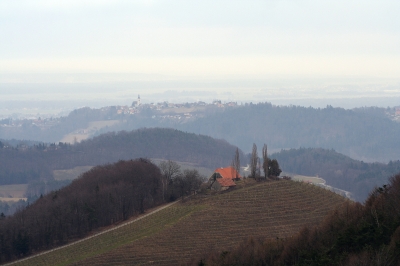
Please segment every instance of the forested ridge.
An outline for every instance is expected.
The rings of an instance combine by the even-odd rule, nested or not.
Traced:
[[[212,108],[200,116],[184,122],[178,120],[162,118],[162,113],[144,107],[139,114],[131,115],[117,114],[116,107],[111,107],[99,109],[83,108],[75,110],[67,116],[60,119],[60,123],[43,130],[28,121],[18,128],[0,128],[0,138],[7,139],[14,138],[57,142],[67,134],[79,129],[86,128],[91,121],[108,120],[119,120],[115,125],[100,129],[93,135],[98,135],[112,131],[131,130],[147,127],[166,127],[209,136],[220,139],[224,139],[245,151],[249,152],[252,144],[268,143],[270,150],[275,150],[304,147],[333,149],[352,158],[370,162],[376,161],[387,162],[400,159],[400,143],[398,139],[400,132],[400,123],[391,120],[385,113],[388,109],[373,107],[358,108],[350,110],[328,106],[324,108],[316,108],[296,106],[276,106],[266,102],[255,104],[247,104],[235,107],[219,108]]]
[[[318,176],[326,180],[328,185],[352,192],[354,199],[361,202],[365,200],[372,189],[376,186],[382,186],[390,176],[400,172],[400,161],[391,161],[387,164],[381,163],[366,163],[362,161],[354,160],[349,157],[332,150],[317,148],[318,149],[306,148],[297,149],[283,150],[278,153],[272,154],[270,158],[276,158],[279,162],[280,166],[284,171],[309,176]]]
[[[141,157],[165,159],[188,162],[213,169],[219,167],[230,165],[236,148],[223,140],[217,140],[210,137],[188,133],[173,129],[149,128],[128,132],[124,131],[107,133],[74,145],[61,143],[48,145],[36,144],[32,147],[18,148],[0,148],[0,185],[9,184],[21,184],[26,183],[37,184],[45,181],[48,188],[60,186],[59,181],[53,181],[53,169],[69,169],[76,166],[95,165]],[[392,161],[387,164],[381,163],[367,163],[349,158],[332,150],[322,149],[301,148],[287,150],[274,154],[273,157],[277,159],[283,171],[312,176],[318,175],[326,180],[328,185],[336,187],[352,192],[355,199],[359,201],[365,200],[370,190],[376,185],[381,186],[389,176],[400,171],[400,161]],[[246,156],[240,151],[243,166],[248,163]],[[34,192],[39,195],[44,192]]]
[[[68,169],[76,166],[95,165],[142,157],[165,159],[192,163],[196,165],[211,168],[215,168],[229,165],[237,148],[223,140],[217,140],[210,137],[191,133],[187,133],[173,129],[147,128],[128,132],[124,131],[116,133],[112,132],[73,145],[62,143],[48,145],[42,144],[21,148],[6,147],[0,148],[0,185],[28,183],[37,180],[52,180],[52,170],[59,169]]]
[[[266,103],[260,103],[232,109],[207,117],[201,118],[194,122],[180,125],[179,129],[185,130],[224,139],[244,150],[248,150],[252,143],[268,143],[269,149],[294,148],[304,147],[333,149],[354,158],[366,161],[387,161],[400,159],[400,143],[398,139],[400,132],[400,124],[391,120],[380,111],[367,111],[371,109],[346,110],[342,108],[334,108],[330,106],[323,109],[319,109],[296,106],[276,106]]]
[[[177,121],[161,119],[149,119],[153,115],[157,115],[156,112],[143,113],[136,116],[124,116],[124,121],[114,126],[98,131],[103,133],[109,130],[121,130],[152,126],[170,127],[189,132],[211,136],[215,138],[224,139],[249,153],[253,143],[259,144],[268,143],[269,150],[276,150],[303,147],[333,149],[352,158],[370,162],[376,161],[385,162],[400,159],[400,143],[398,139],[400,132],[400,123],[393,121],[385,114],[386,109],[374,107],[359,108],[350,110],[328,106],[324,108],[317,108],[297,106],[278,106],[266,103],[250,104],[227,108],[209,113],[194,120],[183,123]]]

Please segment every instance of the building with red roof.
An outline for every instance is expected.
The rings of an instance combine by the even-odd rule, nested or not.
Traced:
[[[395,112],[395,116],[400,116],[400,107],[396,107]]]
[[[242,178],[240,174],[236,171],[236,169],[230,166],[230,167],[221,168],[217,168],[211,176],[208,181],[209,185],[212,190],[225,190],[236,186],[234,180],[238,180]]]
[[[237,173],[236,169],[231,166],[223,168],[217,168],[214,172],[214,174],[218,175],[222,178],[239,179],[241,179],[242,178],[238,172]]]

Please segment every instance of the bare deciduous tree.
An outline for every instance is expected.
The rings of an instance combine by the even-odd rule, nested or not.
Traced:
[[[239,178],[239,176],[238,176],[240,172],[240,162],[239,151],[237,147],[235,154],[235,158],[234,159],[235,163],[236,177],[237,178]]]
[[[234,177],[235,175],[235,168],[236,170],[235,162],[235,158],[233,158],[231,164],[231,176]]]
[[[183,174],[179,174],[176,178],[174,182],[174,184],[178,187],[180,194],[180,195],[183,199],[185,195],[187,195],[194,191],[197,191],[200,187],[200,185],[204,182],[206,178],[204,176],[200,175],[198,171],[195,169],[189,170],[187,169],[183,171]]]
[[[159,166],[162,173],[166,178],[169,182],[177,175],[180,173],[180,165],[174,161],[168,160],[169,161],[165,161],[161,162]]]
[[[237,179],[239,178],[240,168],[240,160],[238,147],[235,152],[235,155],[233,159],[231,164],[232,170],[232,177],[233,175],[235,179]],[[236,170],[236,174],[235,172],[234,170]]]
[[[168,188],[168,186],[172,181],[174,178],[180,174],[180,165],[173,161],[169,160],[167,161],[162,161],[159,165],[159,167],[163,176],[162,182],[163,188],[163,200],[165,200],[164,198],[165,192]]]
[[[263,163],[262,168],[263,166],[264,175],[265,179],[267,179],[269,170],[268,160],[267,151],[267,146],[265,143],[262,150]]]
[[[255,143],[253,143],[252,153],[250,161],[250,166],[251,176],[252,178],[256,178],[257,167],[258,159],[257,147]]]

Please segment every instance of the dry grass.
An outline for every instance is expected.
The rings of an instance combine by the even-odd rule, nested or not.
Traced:
[[[204,168],[206,167],[200,167],[192,163],[186,162],[182,162],[176,161],[181,167],[181,171],[188,170],[196,169],[199,173],[201,175],[205,176],[206,178],[210,177],[213,173],[214,169]],[[163,161],[166,161],[163,159],[152,158],[151,161],[158,165]]]
[[[90,122],[87,128],[77,130],[66,135],[59,141],[61,142],[72,143],[81,141],[87,139],[91,136],[91,134],[102,128],[115,125],[116,124],[120,122],[117,120],[102,120],[100,121],[96,121]]]
[[[343,197],[318,187],[309,184],[289,181],[276,181],[247,186],[228,193],[208,196],[199,196],[165,209],[138,222],[121,228],[109,234],[94,238],[63,250],[55,251],[17,265],[145,265],[149,264],[164,265],[175,265],[180,264],[211,250],[223,251],[235,246],[241,241],[251,236],[266,238],[284,238],[296,234],[304,225],[314,225],[320,222],[327,213],[346,201]]]
[[[90,122],[88,127],[87,130],[97,130],[108,126],[112,126],[120,122],[117,120],[102,120],[100,121],[94,121]]]
[[[80,142],[89,138],[89,134],[82,134],[74,133],[70,133],[66,135],[60,140],[60,142],[74,144],[76,142]]]
[[[323,179],[318,177],[305,176],[301,175],[294,175],[292,178],[293,180],[305,182],[309,183],[318,184],[324,184],[327,182]]]
[[[290,176],[293,180],[298,181],[309,183],[318,184],[325,184],[326,182],[324,179],[317,176],[311,176],[299,175],[290,173],[282,172],[280,176]]]
[[[164,230],[173,224],[183,220],[189,216],[193,212],[200,210],[202,207],[201,205],[193,206],[195,205],[188,206],[179,203],[160,211],[150,216],[144,218],[138,221],[100,235],[93,237],[70,246],[63,247],[48,253],[22,261],[11,264],[14,265],[73,265],[78,262],[91,257],[108,252],[117,248],[144,238],[147,238]]]
[[[3,198],[24,198],[28,185],[26,184],[15,184],[11,185],[4,185],[0,186],[0,197]]]
[[[12,198],[4,197],[0,197],[0,201],[7,202],[17,202],[21,200],[26,201],[27,201],[27,198]]]
[[[90,170],[94,166],[79,166],[71,169],[63,170],[54,170],[53,173],[54,179],[58,181],[63,180],[72,180],[78,177],[83,173]]]

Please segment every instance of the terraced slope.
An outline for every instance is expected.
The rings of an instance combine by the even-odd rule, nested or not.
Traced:
[[[145,265],[149,264],[164,265],[174,265],[183,263],[212,249],[223,250],[237,245],[239,241],[251,236],[269,238],[281,238],[291,236],[297,232],[305,225],[313,225],[319,223],[328,212],[347,200],[329,191],[312,185],[288,181],[263,183],[219,195],[193,199],[184,203],[178,203],[155,214],[147,217],[137,222],[69,247],[56,251],[22,262],[16,265]]]

